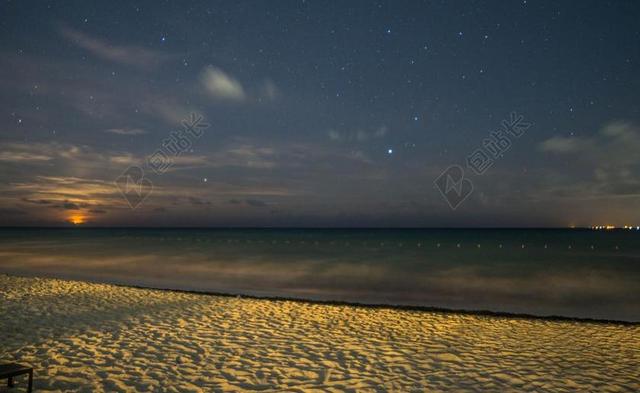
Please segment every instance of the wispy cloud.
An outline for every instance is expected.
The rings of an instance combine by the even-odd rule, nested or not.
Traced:
[[[364,142],[368,140],[382,138],[387,135],[388,129],[386,126],[383,125],[375,129],[371,130],[360,129],[345,131],[339,131],[335,129],[330,129],[327,133],[329,139],[333,141],[350,142]]]
[[[153,117],[158,118],[169,124],[178,125],[191,114],[194,113],[201,116],[204,116],[196,107],[187,107],[181,104],[176,100],[168,96],[149,94],[144,96],[138,104],[140,107],[141,112]]]
[[[267,207],[268,205],[265,201],[258,199],[242,199],[244,200],[236,199],[235,198],[228,201],[229,204],[240,205],[244,205],[252,207],[262,208],[263,207]]]
[[[261,89],[261,93],[262,97],[263,97],[270,101],[273,101],[277,99],[281,96],[281,94],[280,90],[276,85],[271,79],[268,79],[264,81],[264,82]]]
[[[77,30],[67,27],[61,27],[60,34],[74,44],[90,52],[94,55],[103,59],[122,64],[143,68],[152,68],[157,66],[169,57],[166,54],[143,47],[126,45],[121,46],[115,45],[103,40],[96,38]]]
[[[233,101],[242,101],[247,97],[244,89],[240,82],[220,69],[210,65],[205,68],[202,73],[201,78],[202,83],[208,93],[214,97],[219,99]]]
[[[584,146],[585,141],[579,138],[574,137],[554,136],[542,142],[539,147],[543,152],[558,153],[569,153],[579,151],[581,147],[585,147]]]
[[[628,164],[640,162],[640,158],[637,154],[640,149],[640,128],[633,124],[628,122],[613,122],[606,124],[595,136],[581,137],[569,137],[555,136],[542,142],[539,146],[542,151],[558,154],[572,154],[582,157],[599,164]]]
[[[274,149],[270,147],[265,147],[243,144],[241,145],[230,147],[219,154],[216,161],[225,165],[236,166],[240,166],[254,168],[263,168],[267,169],[277,167],[276,156],[275,158],[276,153]]]
[[[75,147],[68,145],[63,145],[55,143],[24,143],[16,142],[14,143],[8,143],[0,146],[0,161],[9,162],[27,163],[31,162],[35,163],[49,161],[60,157],[64,154],[71,154]]]
[[[636,174],[640,168],[640,157],[638,153],[640,149],[640,128],[630,122],[611,122],[603,127],[598,133],[592,136],[578,137],[569,137],[555,136],[544,141],[538,146],[542,152],[563,156],[569,156],[581,164],[582,171],[564,185],[564,190],[579,184],[582,189],[581,195],[627,195],[640,194],[640,180]]]
[[[127,136],[141,135],[146,133],[146,131],[142,129],[138,128],[113,128],[105,130],[105,132],[120,135],[129,135]]]
[[[46,143],[17,143],[10,143],[0,146],[0,162],[11,163],[11,162],[35,165],[51,162],[61,165],[59,168],[66,168],[70,167],[78,169],[103,168],[103,166],[112,167],[116,164],[123,166],[141,161],[141,158],[126,152],[116,152],[106,151],[100,152],[90,146],[67,144],[54,142]]]
[[[11,162],[39,161],[48,161],[54,158],[48,155],[35,153],[26,151],[0,151],[0,161]]]

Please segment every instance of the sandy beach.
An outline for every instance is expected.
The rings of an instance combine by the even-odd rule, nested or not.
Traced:
[[[191,392],[234,391],[358,391],[576,391],[631,392],[640,390],[640,326],[517,318],[316,304],[300,302],[250,299],[135,288],[52,279],[26,278],[0,275],[0,330],[1,334],[0,361],[18,361],[35,366],[35,391],[82,391],[87,392],[144,391]],[[22,391],[23,383],[11,391]]]

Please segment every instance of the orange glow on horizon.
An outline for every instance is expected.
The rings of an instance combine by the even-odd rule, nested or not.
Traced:
[[[87,218],[81,215],[73,215],[67,220],[71,223],[75,225],[80,225],[85,223]]]

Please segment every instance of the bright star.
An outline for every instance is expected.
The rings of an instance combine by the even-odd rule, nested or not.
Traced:
[[[387,151],[387,152],[389,155],[393,154],[393,149],[389,148]]]

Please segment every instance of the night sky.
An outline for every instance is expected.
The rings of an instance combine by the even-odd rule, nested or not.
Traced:
[[[2,1],[0,16],[0,225],[197,226],[502,226],[639,225],[640,213],[640,1],[525,1],[348,1],[104,2]],[[468,158],[480,150],[491,153],[491,138],[509,146],[491,157],[491,166],[479,170]],[[459,193],[453,203],[447,201],[435,180],[453,164],[463,171],[463,177],[446,178],[444,194]],[[528,125],[517,137],[504,131],[513,114]],[[166,142],[181,135],[181,148]],[[196,120],[197,132],[184,132]]]

